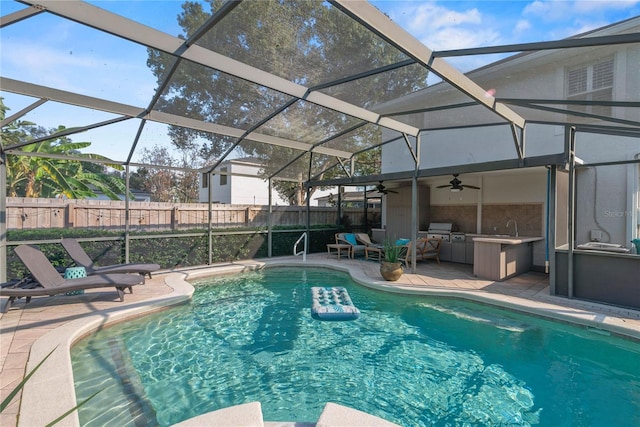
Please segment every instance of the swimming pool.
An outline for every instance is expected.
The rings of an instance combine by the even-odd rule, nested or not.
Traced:
[[[316,421],[326,401],[346,405],[406,426],[447,425],[640,425],[640,344],[614,337],[464,301],[382,293],[353,284],[346,273],[314,268],[272,268],[257,272],[209,279],[195,284],[197,289],[191,304],[108,328],[78,343],[71,351],[78,401],[98,390],[104,391],[79,411],[82,426],[124,425],[169,425],[190,417],[224,407],[257,400],[261,402],[265,421]],[[345,286],[362,315],[352,322],[324,322],[311,319],[311,286]]]

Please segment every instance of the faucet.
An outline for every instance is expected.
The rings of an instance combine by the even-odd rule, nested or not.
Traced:
[[[518,232],[517,221],[515,219],[511,219],[507,222],[506,226],[507,230],[509,226],[513,221],[515,228],[515,237],[518,237]]]

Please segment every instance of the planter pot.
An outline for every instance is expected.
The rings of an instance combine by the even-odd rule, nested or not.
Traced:
[[[395,263],[383,261],[380,265],[380,272],[383,278],[388,281],[394,281],[398,280],[401,276],[403,272],[402,262],[395,262]]]

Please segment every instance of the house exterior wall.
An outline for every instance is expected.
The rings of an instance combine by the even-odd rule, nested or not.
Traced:
[[[231,160],[222,163],[216,170],[215,174],[209,178],[209,183],[212,187],[212,202],[223,204],[269,205],[268,181],[259,176],[261,167],[257,164],[239,160]],[[310,206],[318,206],[317,198],[337,192],[335,188],[331,189],[316,189],[311,198]],[[208,203],[208,187],[203,187],[203,177],[201,172],[199,176],[199,202]],[[290,204],[273,189],[272,198],[272,206],[286,206]],[[227,168],[226,184],[221,185],[225,180],[219,171]]]
[[[268,181],[259,177],[260,166],[258,165],[246,162],[237,162],[232,160],[227,162],[223,162],[216,171],[217,172],[227,167],[226,184],[221,185],[221,178],[224,183],[223,175],[216,173],[210,177],[209,185],[212,185],[212,202],[224,204],[244,204],[269,205]],[[203,188],[202,174],[200,174],[199,181],[199,201],[203,203],[208,202],[208,188]],[[281,198],[277,192],[273,190],[272,199],[272,205],[288,205],[288,202]]]
[[[564,99],[567,93],[565,81],[569,67],[595,64],[605,59],[613,58],[613,100],[633,101],[640,99],[640,46],[630,44],[543,52],[517,56],[469,73],[470,77],[482,87],[495,90],[495,97],[502,98]],[[638,197],[640,182],[639,164],[591,168],[578,168],[576,202],[576,244],[592,241],[591,230],[602,230],[602,241],[621,244],[631,249],[630,237],[638,237],[640,220]],[[504,172],[463,176],[463,183],[480,186],[483,190],[454,193],[433,189],[438,185],[448,183],[450,175],[431,179],[431,212],[446,212],[450,206],[478,206],[476,221],[478,232],[494,231],[482,229],[492,222],[496,222],[499,233],[504,218],[486,219],[487,207],[510,203],[540,204],[544,234],[546,226],[546,169],[538,168],[524,173],[505,177]],[[450,167],[517,159],[517,152],[509,125],[423,131],[420,136],[420,169]],[[509,106],[528,120],[525,131],[525,156],[530,157],[564,153],[565,130],[561,125],[530,123],[531,119],[563,122],[566,118],[560,113],[532,110]],[[640,139],[578,132],[576,139],[576,155],[587,163],[638,159],[640,155]],[[436,111],[406,117],[408,122],[423,129],[473,125],[484,123],[498,123],[502,120],[481,105],[459,109]],[[384,106],[392,110],[425,108],[468,102],[467,98],[444,82]],[[382,151],[382,174],[414,170],[414,162],[403,141],[385,144]],[[594,36],[640,31],[640,18],[596,32]],[[612,107],[613,117],[640,122],[640,109]],[[539,248],[534,253],[534,264],[538,264],[544,251]],[[566,198],[567,185],[559,185],[559,198]],[[563,219],[557,223],[559,229],[567,222]],[[520,234],[525,234],[519,220]],[[605,125],[616,124],[599,122]]]

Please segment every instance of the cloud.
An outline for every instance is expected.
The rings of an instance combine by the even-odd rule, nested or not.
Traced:
[[[481,23],[481,14],[476,8],[462,12],[454,11],[432,3],[426,3],[415,7],[411,15],[411,19],[409,22],[409,28],[411,32],[419,31],[424,28],[437,31],[441,29],[453,26],[459,26],[467,24],[477,24]]]
[[[471,8],[461,11],[452,10],[432,2],[402,2],[390,12],[391,18],[431,49],[438,50],[443,50],[474,47],[493,43],[499,39],[499,33],[486,24],[488,21],[477,8]]]
[[[546,0],[536,0],[525,7],[523,11],[524,16],[532,16],[548,22],[557,21],[563,21],[579,19],[601,19],[601,15],[610,12],[632,9],[640,4],[640,0],[611,0],[607,1],[595,0],[591,1],[579,0],[568,1]]]
[[[530,30],[532,27],[531,23],[527,20],[523,19],[519,19],[514,29],[514,34],[518,34],[523,33]]]

